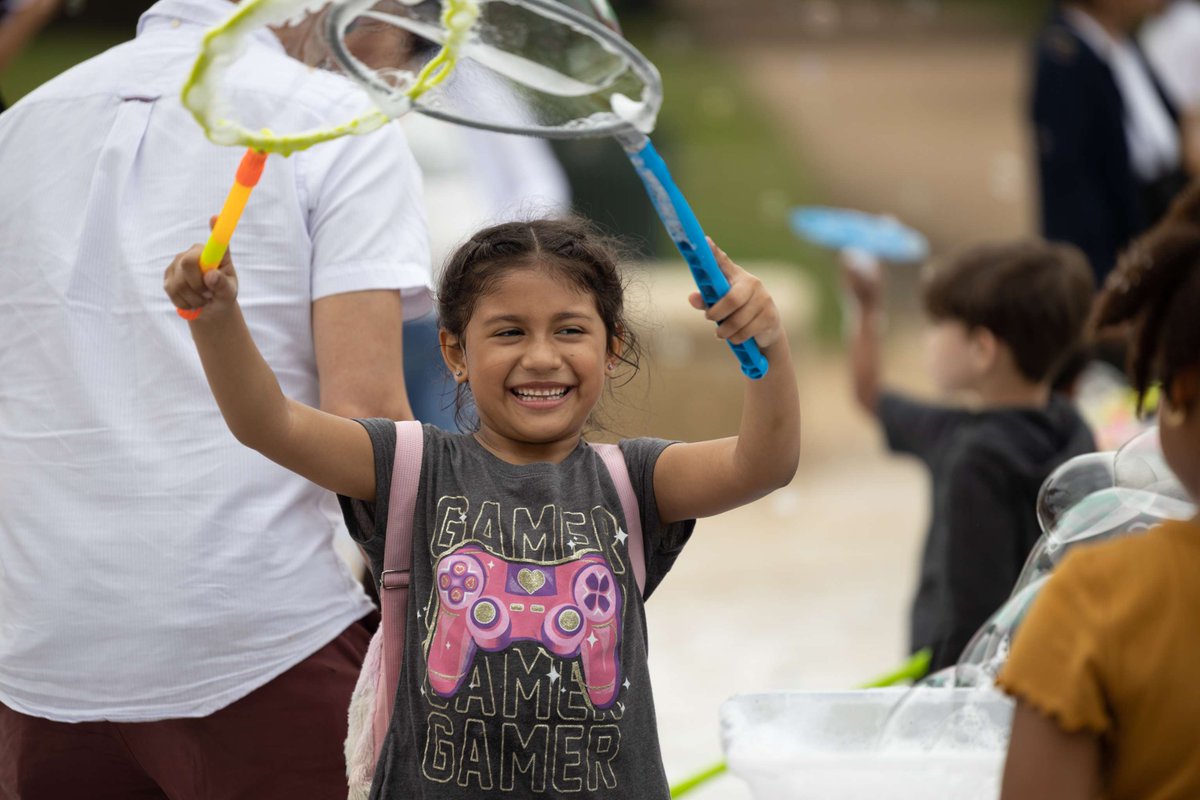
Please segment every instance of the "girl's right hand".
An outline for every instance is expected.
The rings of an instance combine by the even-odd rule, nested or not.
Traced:
[[[164,289],[176,307],[183,310],[205,309],[204,313],[197,319],[202,319],[211,314],[219,314],[235,306],[238,288],[237,275],[228,250],[224,255],[218,268],[203,272],[200,266],[200,257],[204,246],[197,244],[176,256],[164,272]]]
[[[779,311],[762,281],[735,263],[711,238],[707,239],[719,267],[729,283],[729,290],[711,308],[706,305],[700,292],[691,292],[689,302],[695,309],[705,311],[705,316],[717,324],[717,337],[738,345],[752,339],[765,351],[786,336]]]

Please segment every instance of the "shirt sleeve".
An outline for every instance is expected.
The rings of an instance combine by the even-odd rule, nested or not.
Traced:
[[[893,452],[914,455],[929,464],[933,454],[940,450],[947,435],[967,413],[956,409],[950,409],[921,402],[894,392],[884,392],[880,397],[878,415],[889,449]]]
[[[312,244],[312,300],[332,295],[367,290],[400,290],[404,298],[406,320],[425,314],[431,307],[430,247],[424,209],[421,175],[398,125],[389,125],[364,137],[351,137],[297,154],[307,203],[307,221]]]
[[[664,525],[660,519],[654,492],[654,469],[660,454],[674,442],[660,439],[642,438],[621,441],[620,446],[630,474],[631,483],[638,501],[643,534],[646,563],[646,580],[643,597],[648,599],[670,570],[695,528],[695,520],[686,520]]]
[[[376,483],[376,496],[374,501],[368,502],[339,495],[338,499],[350,536],[361,546],[369,561],[373,574],[378,576],[382,569],[386,525],[388,518],[390,492],[397,439],[395,422],[387,419],[372,418],[357,420],[366,430],[371,439],[374,455]]]
[[[1086,549],[1069,555],[1044,586],[1014,638],[1013,649],[997,681],[1000,688],[1051,718],[1066,732],[1086,730],[1103,736],[1114,724],[1104,690],[1108,669],[1101,627],[1105,612],[1105,595],[1102,576],[1093,576]]]

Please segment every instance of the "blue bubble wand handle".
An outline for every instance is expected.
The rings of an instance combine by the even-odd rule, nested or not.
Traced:
[[[664,161],[655,149],[649,138],[640,132],[630,131],[616,137],[625,150],[671,238],[689,266],[696,284],[706,305],[710,307],[729,291],[729,282],[721,271],[701,226],[682,193],[672,178]],[[767,373],[768,364],[754,340],[750,339],[741,344],[729,343],[741,366],[742,372],[751,379],[760,379]]]

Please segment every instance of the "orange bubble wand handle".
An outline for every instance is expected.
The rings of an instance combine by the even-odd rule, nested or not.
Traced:
[[[226,251],[253,189],[257,184],[262,174],[267,156],[266,152],[248,149],[239,166],[234,183],[230,190],[220,213],[201,254],[200,265],[202,271],[207,272],[219,266]],[[198,318],[202,309],[176,309],[179,316],[189,321]]]

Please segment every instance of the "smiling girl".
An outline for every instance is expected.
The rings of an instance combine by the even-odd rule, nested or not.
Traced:
[[[751,502],[790,482],[797,468],[800,424],[796,377],[779,313],[762,283],[715,250],[731,289],[707,314],[721,338],[737,343],[755,338],[770,367],[764,379],[744,382],[744,407],[737,436],[688,444],[645,438],[620,442],[639,510],[645,565],[630,562],[629,524],[609,472],[583,435],[595,406],[614,377],[637,369],[638,346],[624,313],[624,288],[613,251],[587,222],[571,219],[510,223],[482,230],[451,256],[439,288],[442,353],[464,399],[473,400],[479,423],[470,433],[450,434],[426,425],[414,521],[410,616],[396,704],[371,791],[371,798],[545,797],[578,792],[590,797],[667,799],[669,794],[660,756],[649,677],[643,600],[661,582],[693,530],[695,520]],[[166,291],[179,308],[205,308],[190,328],[217,403],[235,437],[272,460],[343,496],[349,528],[369,557],[377,579],[381,570],[398,428],[392,420],[346,420],[286,399],[251,338],[236,302],[238,279],[231,260],[202,275],[196,246],[175,259],[165,274]],[[644,565],[644,589],[634,576]],[[703,310],[698,292],[689,301]]]

